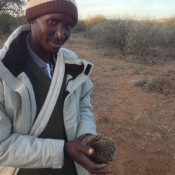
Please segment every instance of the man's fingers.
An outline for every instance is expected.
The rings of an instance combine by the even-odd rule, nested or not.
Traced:
[[[97,174],[105,174],[109,173],[111,168],[109,168],[109,165],[105,164],[97,164],[93,162],[87,157],[85,156],[82,161],[81,163],[83,164],[81,165],[85,165],[84,166],[90,173]]]
[[[65,150],[69,155],[72,159],[78,163],[90,172],[90,173],[95,174],[99,174],[103,175],[108,173],[111,171],[109,171],[110,169],[108,164],[97,164],[93,162],[90,158],[93,153],[94,153],[94,149],[80,142],[70,141],[66,144],[65,145]]]
[[[111,172],[111,168],[106,164],[96,164],[92,170],[92,172],[90,173],[97,174],[104,174],[102,175],[107,174]]]
[[[94,153],[94,149],[90,147],[86,146],[83,148],[84,152],[88,157],[84,156],[82,160],[81,158],[81,162],[82,163],[78,162],[82,165],[91,173],[96,174],[105,174],[109,173],[111,169],[111,165],[106,163],[100,164],[98,164],[94,163],[91,159],[90,161],[90,156]]]

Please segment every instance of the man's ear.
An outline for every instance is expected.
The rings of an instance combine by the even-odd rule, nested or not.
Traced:
[[[29,22],[30,24],[34,24],[36,20],[37,19],[31,19],[33,20],[29,20]]]

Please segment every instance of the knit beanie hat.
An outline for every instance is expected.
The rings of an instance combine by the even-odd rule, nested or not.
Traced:
[[[26,15],[27,21],[29,21],[31,20],[47,14],[54,13],[62,13],[72,17],[74,21],[74,24],[76,24],[78,20],[78,16],[77,5],[75,1],[76,0],[27,0],[26,7]]]

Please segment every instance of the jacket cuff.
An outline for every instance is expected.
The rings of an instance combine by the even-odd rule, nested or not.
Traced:
[[[96,131],[96,126],[94,122],[85,122],[85,121],[79,124],[77,135],[76,138],[77,139],[83,135],[85,134],[89,134],[96,135],[97,134]]]
[[[84,138],[88,136],[92,136],[94,134],[86,133],[78,137],[77,141],[81,142]]]
[[[62,168],[62,167],[64,163],[64,140],[45,139],[43,139],[44,142],[42,150],[42,162],[43,168],[47,168],[52,167],[54,169],[58,168]]]

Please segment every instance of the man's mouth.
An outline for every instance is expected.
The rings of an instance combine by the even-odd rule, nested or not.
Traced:
[[[63,42],[51,41],[51,43],[57,47],[60,47],[65,43]]]

